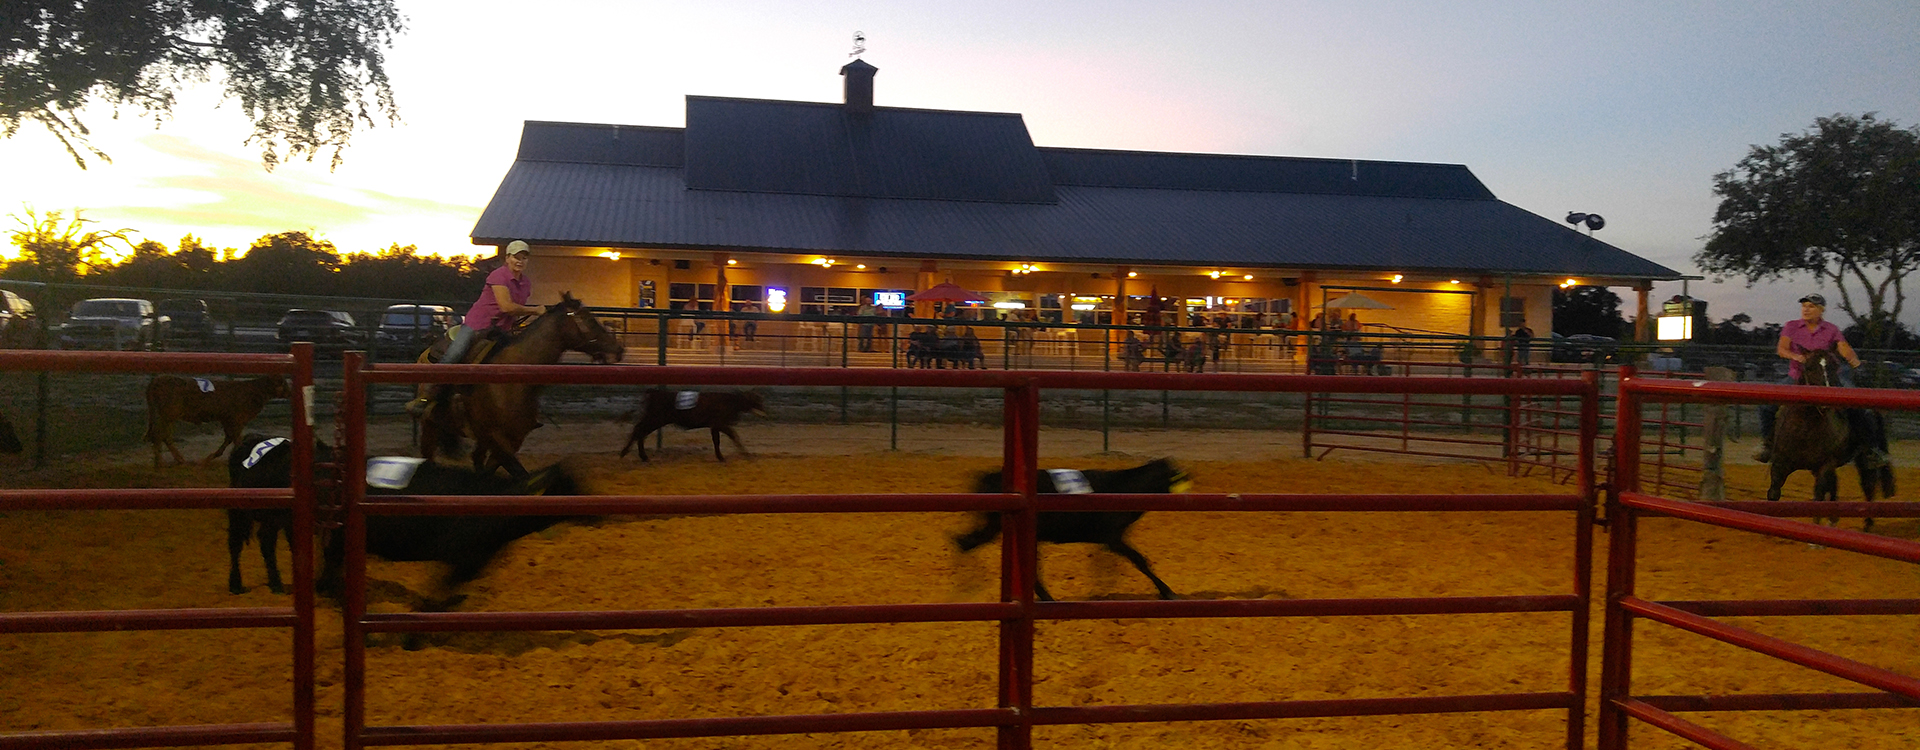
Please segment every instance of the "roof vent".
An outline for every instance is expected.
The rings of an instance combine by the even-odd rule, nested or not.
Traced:
[[[878,68],[857,59],[841,68],[840,72],[844,77],[845,106],[848,112],[863,114],[871,113],[873,109],[873,80]]]

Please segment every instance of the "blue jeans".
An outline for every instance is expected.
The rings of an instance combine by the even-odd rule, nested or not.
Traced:
[[[455,364],[461,363],[477,337],[478,332],[462,324],[455,326],[452,330],[452,340],[442,357],[441,362]]]

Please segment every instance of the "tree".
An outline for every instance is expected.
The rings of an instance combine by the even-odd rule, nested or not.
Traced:
[[[1603,286],[1576,286],[1569,289],[1556,289],[1553,294],[1553,331],[1562,335],[1589,334],[1618,338],[1627,325],[1620,312],[1621,298]]]
[[[357,125],[373,126],[375,113],[398,121],[383,57],[405,25],[392,0],[199,0],[192,2],[141,0],[6,0],[7,10],[0,14],[0,135],[11,138],[25,121],[41,123],[61,142],[83,170],[86,166],[83,150],[106,162],[107,155],[90,145],[79,111],[92,101],[135,108],[158,123],[170,115],[178,88],[223,74],[225,95],[237,99],[254,126],[247,143],[260,146],[264,167],[270,170],[282,160],[331,149],[334,167]]]
[[[481,287],[485,276],[468,259],[449,259],[418,254],[416,246],[394,244],[379,253],[349,256],[343,265],[338,280],[341,293],[356,296],[435,301],[470,301]]]
[[[59,211],[50,211],[42,215],[27,206],[23,211],[25,217],[11,216],[23,227],[10,233],[12,241],[21,251],[21,258],[8,266],[6,276],[41,282],[72,282],[95,269],[110,266],[111,261],[104,251],[114,241],[130,245],[127,235],[128,229],[108,231],[85,231],[85,225],[95,223],[83,218],[81,210],[76,208],[70,221]]]
[[[1734,169],[1715,175],[1714,193],[1721,199],[1707,243],[1693,259],[1705,270],[1718,276],[1744,276],[1749,284],[1805,272],[1838,290],[1838,308],[1869,327],[1867,339],[1880,349],[1891,345],[1894,331],[1883,322],[1897,320],[1904,304],[1903,279],[1920,265],[1920,128],[1902,129],[1869,113],[1856,117],[1841,114],[1817,119],[1812,131],[1783,135],[1779,146],[1755,146]]]
[[[341,259],[334,245],[328,241],[313,238],[305,232],[293,231],[264,236],[256,240],[245,255],[224,265],[229,266],[228,278],[234,289],[250,292],[290,294],[339,294],[336,276],[340,269]]]

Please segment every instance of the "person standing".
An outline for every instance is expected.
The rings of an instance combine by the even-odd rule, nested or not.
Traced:
[[[870,298],[863,301],[856,311],[856,315],[860,320],[858,327],[858,351],[863,352],[872,352],[875,330],[875,325],[871,319],[879,313]]]
[[[1815,350],[1832,349],[1850,367],[1838,373],[1841,386],[1853,387],[1853,369],[1861,365],[1860,359],[1836,325],[1823,319],[1825,304],[1824,296],[1816,293],[1800,297],[1801,317],[1784,325],[1775,352],[1778,357],[1788,360],[1788,372],[1781,384],[1798,383],[1807,354]],[[1759,410],[1762,445],[1754,460],[1761,463],[1769,462],[1772,456],[1774,427],[1778,406],[1762,404]],[[1858,435],[1866,428],[1864,410],[1849,408],[1845,412],[1851,428]],[[1879,466],[1886,465],[1887,456],[1876,448],[1869,447],[1869,464]]]
[[[1520,326],[1514,329],[1510,334],[1513,350],[1514,362],[1523,366],[1530,364],[1530,352],[1534,334],[1532,330],[1522,321]]]

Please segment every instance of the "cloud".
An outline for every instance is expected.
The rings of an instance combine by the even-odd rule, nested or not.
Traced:
[[[98,213],[179,226],[243,229],[263,234],[300,229],[346,231],[356,226],[391,223],[400,218],[467,221],[477,218],[480,208],[329,182],[285,167],[269,174],[255,161],[207,149],[183,137],[152,133],[139,139],[140,145],[183,163],[180,169],[139,179],[140,187],[152,201],[141,205],[100,206]]]

